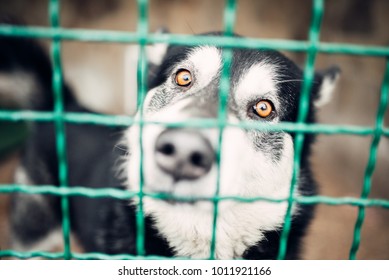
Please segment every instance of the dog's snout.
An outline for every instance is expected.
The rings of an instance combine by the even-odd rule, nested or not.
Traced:
[[[172,176],[176,180],[192,180],[197,179],[206,174],[211,168],[215,158],[215,153],[209,141],[202,135],[196,131],[183,129],[167,129],[158,136],[156,143],[155,150],[156,163],[162,170]]]

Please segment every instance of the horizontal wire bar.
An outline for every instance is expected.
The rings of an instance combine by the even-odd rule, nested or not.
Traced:
[[[123,190],[112,188],[104,188],[96,189],[85,187],[60,187],[52,185],[42,185],[36,186],[24,185],[8,184],[0,185],[0,193],[8,193],[19,192],[33,194],[42,194],[62,196],[83,196],[91,198],[101,198],[108,197],[120,199],[130,199],[137,196],[139,194],[136,192],[127,190]]]
[[[142,256],[127,254],[121,254],[111,255],[100,253],[72,253],[72,259],[81,260],[142,260],[167,260],[172,258],[167,257],[151,255],[146,256]],[[64,252],[49,252],[39,251],[21,252],[13,250],[5,250],[0,252],[0,258],[11,257],[21,259],[41,258],[50,259],[64,259]],[[174,257],[175,260],[187,260],[190,258],[178,257]]]
[[[318,196],[300,196],[292,198],[298,203],[303,204],[323,204],[335,206],[348,205],[353,206],[376,207],[389,208],[389,200],[379,199],[365,199],[350,197],[339,197],[339,198],[324,196],[316,195]]]
[[[82,196],[92,198],[105,198],[107,197],[119,199],[130,199],[139,195],[139,193],[133,191],[110,188],[94,189],[86,187],[76,186],[78,187],[58,187],[50,185],[33,186],[10,184],[0,185],[0,194],[19,192],[31,194],[42,194],[62,196]],[[378,207],[389,208],[389,200],[346,197],[338,197],[318,196],[293,196],[294,201],[301,204],[316,204],[339,205],[345,205],[371,207]],[[258,201],[262,201],[274,203],[280,203],[288,201],[288,198],[250,197],[228,196],[223,196],[205,197],[201,196],[197,197],[188,197],[168,195],[169,194],[143,192],[144,196],[162,200],[173,199],[180,201],[192,202],[195,201],[215,201],[232,200],[247,203]]]
[[[27,252],[20,252],[12,250],[3,250],[5,251],[0,251],[0,258],[7,257],[12,257],[22,259],[40,258],[51,259],[63,259],[64,257],[64,253],[62,252],[45,252],[41,251]]]
[[[83,260],[93,259],[110,260],[169,260],[173,259],[171,257],[167,257],[152,255],[143,256],[127,254],[123,254],[111,255],[100,253],[74,253],[73,255],[74,259]],[[193,260],[194,259],[182,257],[174,257],[174,260],[189,260],[189,259]]]
[[[118,31],[57,28],[39,27],[22,27],[2,24],[0,27],[0,35],[16,37],[24,37],[54,39],[83,41],[90,42],[132,43],[137,43],[145,39],[146,44],[159,43],[164,43],[193,46],[200,45],[213,45],[226,48],[275,49],[287,51],[305,52],[309,50],[309,43],[305,41],[278,39],[261,39],[242,37],[204,36],[183,35],[175,34],[148,34],[145,38],[134,32]],[[368,45],[360,45],[344,43],[338,43],[320,42],[317,46],[317,51],[322,53],[339,54],[369,56],[389,56],[389,48],[380,46]]]
[[[128,116],[120,115],[106,115],[87,113],[64,113],[62,117],[65,122],[75,124],[88,124],[110,126],[128,126],[136,124],[148,124],[163,125],[167,127],[184,127],[207,128],[212,128],[219,127],[220,123],[215,119],[194,119],[186,121],[176,122],[152,121],[142,121]],[[243,121],[238,123],[225,122],[226,126],[269,131],[279,131],[296,132],[320,134],[337,134],[370,135],[374,134],[374,129],[371,127],[348,125],[314,124],[301,124],[285,122],[275,124],[271,124],[256,122]],[[21,120],[44,122],[51,122],[56,119],[56,115],[50,112],[22,111],[6,111],[0,110],[0,120],[9,121],[23,121]],[[385,128],[382,134],[389,137],[389,128]]]

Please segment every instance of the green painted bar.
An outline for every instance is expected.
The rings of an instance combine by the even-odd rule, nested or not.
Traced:
[[[324,6],[323,0],[314,0],[313,5],[312,20],[309,32],[310,47],[309,49],[304,72],[304,80],[302,90],[300,97],[299,108],[297,119],[297,123],[304,123],[308,114],[309,96],[311,89],[314,76],[314,66],[316,58],[317,50],[316,48],[319,41],[321,23],[323,14]],[[284,222],[284,226],[282,230],[278,255],[277,259],[285,259],[287,251],[288,238],[291,226],[292,209],[294,204],[294,192],[299,180],[300,162],[304,139],[304,134],[298,132],[295,137],[295,144],[293,170],[287,209]]]
[[[214,36],[198,36],[170,34],[156,34],[150,33],[145,40],[145,44],[160,43],[167,43],[179,45],[188,45],[192,46],[209,44],[221,47],[231,48],[236,47],[240,48],[263,49],[276,49],[286,51],[306,52],[309,48],[308,42],[303,41],[276,39],[240,38],[234,38]],[[36,27],[21,27],[6,25],[0,25],[0,35],[19,37],[26,37],[51,39],[58,38],[62,40],[72,40],[84,42],[119,43],[138,43],[141,39],[137,33],[131,32],[97,30],[75,29]],[[377,56],[384,57],[389,55],[389,48],[383,46],[347,44],[345,43],[328,43],[322,42],[317,45],[317,51],[321,53],[336,54],[367,56]]]
[[[83,254],[79,253],[72,253],[72,259],[81,260],[167,260],[172,258],[157,256],[142,256],[126,254],[114,255],[110,255],[99,253],[87,253]],[[10,257],[22,259],[40,258],[51,259],[63,259],[63,253],[55,253],[35,251],[31,252],[17,252],[10,250],[6,250],[4,251],[0,251],[0,258],[6,257]],[[181,258],[177,257],[176,260],[184,260],[189,258]]]
[[[84,113],[64,113],[62,118],[65,122],[78,125],[87,124],[110,126],[128,126],[136,124],[158,124],[170,127],[183,127],[206,128],[213,128],[219,126],[219,122],[214,119],[194,119],[183,122],[146,121],[137,120],[128,116],[118,116]],[[332,135],[337,134],[348,134],[365,136],[374,134],[374,129],[370,127],[357,126],[353,125],[341,125],[319,124],[308,124],[300,123],[300,124],[285,122],[277,124],[271,124],[243,121],[238,124],[235,123],[225,122],[225,126],[237,127],[269,131],[278,131],[297,132]],[[10,121],[15,122],[24,120],[46,122],[51,122],[56,119],[55,114],[47,112],[17,111],[0,111],[0,120]],[[389,137],[389,128],[384,128],[382,134]]]
[[[222,155],[222,151],[223,131],[226,125],[225,121],[227,114],[228,93],[229,93],[230,82],[229,78],[230,74],[230,68],[232,61],[232,56],[233,54],[231,50],[223,50],[223,64],[222,75],[220,85],[219,112],[218,110],[218,126],[219,130],[218,135],[218,143],[216,153],[217,175],[216,187],[215,196],[219,196],[221,180],[220,179],[220,170]],[[210,255],[210,259],[216,259],[216,235],[218,212],[219,214],[218,205],[218,200],[214,200],[213,222],[212,229],[211,246]]]
[[[143,104],[147,91],[147,60],[145,50],[145,43],[148,31],[148,0],[137,0],[138,8],[138,33],[140,37],[140,49],[137,70],[137,74],[138,96],[137,95],[139,115],[141,120],[143,119]],[[139,173],[140,179],[139,186],[138,201],[136,217],[136,222],[137,226],[136,231],[136,247],[137,255],[141,256],[145,256],[145,226],[143,204],[143,199],[144,195],[143,191],[144,183],[143,165],[144,160],[143,155],[143,124],[142,121],[139,125],[140,166]]]
[[[54,120],[56,136],[56,147],[58,159],[59,183],[61,187],[69,185],[67,177],[68,172],[66,154],[66,145],[65,124],[63,120],[63,115],[64,109],[62,91],[63,84],[62,79],[61,52],[61,45],[60,40],[56,38],[52,41],[51,52],[53,67],[53,81],[54,103],[54,110],[55,120]],[[62,197],[61,200],[62,222],[62,227],[64,243],[64,259],[71,259],[70,236],[69,202],[67,197]],[[49,5],[49,17],[51,26],[55,28],[60,25],[60,0],[50,0]]]
[[[101,198],[108,197],[126,200],[139,196],[137,192],[124,190],[120,190],[113,188],[104,188],[96,190],[86,187],[79,186],[65,187],[60,188],[56,186],[47,185],[33,186],[9,184],[5,185],[0,185],[0,195],[16,192],[34,194],[41,194],[61,196],[82,196],[92,198]],[[294,196],[293,200],[301,204],[316,204],[339,205],[364,206],[369,207],[378,207],[389,208],[389,200],[379,199],[374,199],[347,197],[310,196]],[[165,199],[174,199],[180,201],[197,201],[201,200],[206,201],[212,201],[216,200],[220,201],[225,200],[233,200],[248,203],[258,201],[264,201],[276,203],[286,202],[290,198],[282,198],[278,199],[265,197],[247,197],[225,196],[203,197],[186,197],[144,192],[144,196],[152,197],[152,198],[164,200]]]
[[[171,258],[159,256],[147,255],[149,256],[143,256],[126,254],[114,255],[110,255],[99,253],[95,253],[79,254],[75,253],[74,255],[74,259],[83,260],[88,260],[92,259],[93,260],[97,259],[106,260],[167,260],[171,259]],[[190,258],[176,257],[175,260],[187,260]]]
[[[218,143],[216,153],[217,175],[215,197],[219,196],[220,190],[220,170],[222,154],[223,131],[226,125],[227,113],[227,108],[230,85],[230,69],[233,56],[233,52],[229,49],[223,49],[222,60],[223,58],[223,66],[221,78],[219,94],[218,123]],[[236,0],[225,0],[224,19],[224,36],[232,36],[235,24],[236,16]],[[209,259],[213,260],[217,258],[216,253],[216,242],[217,222],[219,210],[218,207],[219,200],[214,200],[213,222],[212,227],[212,232],[210,248],[210,255]]]
[[[0,251],[0,258],[8,257],[12,257],[20,259],[40,258],[51,259],[64,259],[64,253],[59,253],[43,252],[39,251],[35,252],[18,252],[11,250],[3,250],[5,251]]]

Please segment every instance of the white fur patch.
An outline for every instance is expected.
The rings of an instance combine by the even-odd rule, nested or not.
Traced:
[[[136,107],[138,95],[137,76],[137,71],[140,49],[139,45],[131,45],[127,47],[125,54],[124,73],[125,73],[124,86],[124,96],[125,112],[128,114],[133,115],[137,109]],[[151,45],[146,46],[146,55],[148,62],[149,62],[155,65],[159,65],[161,64],[166,53],[169,45],[162,43],[157,44]]]
[[[317,98],[314,102],[315,107],[320,107],[327,104],[332,98],[333,93],[336,87],[338,79],[339,79],[339,75],[336,75],[334,78],[332,77],[325,76],[323,79],[318,95],[318,100]]]
[[[14,179],[15,182],[22,185],[33,185],[33,183],[32,181],[27,174],[25,170],[22,166],[19,165],[16,170],[15,172]]]
[[[146,52],[148,61],[156,65],[160,65],[161,64],[166,53],[168,48],[168,45],[165,43],[159,43],[152,45],[148,45],[146,48]]]
[[[34,94],[41,91],[39,84],[36,81],[35,77],[28,73],[21,71],[16,71],[8,73],[0,73],[0,101],[3,106],[7,107],[28,108],[30,104],[32,98],[40,98]]]
[[[195,82],[196,88],[202,88],[208,85],[219,72],[222,64],[220,51],[215,47],[208,46],[199,47],[194,49],[190,54],[187,60],[192,64],[195,69],[196,74],[196,78]]]
[[[236,95],[237,101],[242,100],[246,100],[255,97],[262,96],[267,94],[271,94],[275,96],[277,89],[276,85],[277,77],[276,70],[274,65],[267,64],[261,61],[260,63],[253,65],[247,72],[240,81],[237,87],[236,91]]]
[[[139,45],[130,45],[126,50],[125,54],[124,73],[124,102],[125,112],[130,115],[134,114],[137,108],[136,107],[137,93],[138,89],[137,84],[137,68],[139,53]]]

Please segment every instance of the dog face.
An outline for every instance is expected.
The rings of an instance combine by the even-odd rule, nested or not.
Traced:
[[[145,124],[142,131],[144,163],[144,191],[188,197],[212,197],[216,191],[218,170],[216,156],[219,140],[219,130],[215,128],[167,128],[162,125]],[[153,74],[155,78],[151,82],[152,87],[144,100],[143,117],[145,121],[172,122],[217,118],[219,102],[219,89],[222,67],[222,50],[213,46],[183,47],[172,46],[167,48],[162,61]],[[270,123],[291,122],[296,120],[303,73],[296,65],[278,52],[250,50],[234,50],[231,68],[227,112],[227,121],[236,124],[242,121]],[[277,198],[285,198],[289,194],[294,156],[293,137],[290,133],[261,131],[228,126],[222,132],[219,195],[248,197],[261,196]],[[155,219],[157,228],[166,238],[177,254],[194,257],[208,257],[212,224],[213,202],[207,201],[184,202],[156,200],[145,197],[144,204],[146,213]],[[286,205],[265,202],[245,203],[229,200],[219,202],[220,212],[217,227],[217,238],[216,255],[220,258],[240,257],[248,247],[260,241],[265,231],[279,229],[284,219]],[[129,189],[138,190],[140,179],[140,128],[135,124],[127,132],[130,159],[127,168]],[[321,103],[330,93],[330,89],[337,76],[336,70],[331,70],[326,75],[315,75],[308,120],[313,121],[314,103]],[[300,192],[301,188],[297,187],[295,192]]]

